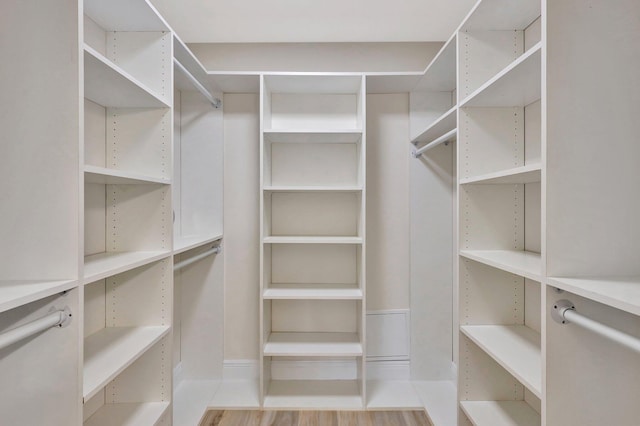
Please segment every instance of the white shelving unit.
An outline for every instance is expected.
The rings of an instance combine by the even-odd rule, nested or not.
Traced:
[[[84,156],[81,169],[84,175],[84,266],[83,271],[84,335],[82,399],[84,424],[161,424],[171,417],[171,357],[168,344],[172,326],[172,201],[172,137],[171,128],[172,110],[171,29],[146,0],[117,1],[107,6],[98,1],[86,0],[83,7],[84,109]]]
[[[541,1],[528,0],[512,4],[499,0],[481,0],[458,28],[458,201],[458,319],[460,326],[458,341],[458,425],[524,425],[541,424],[543,368],[541,316],[544,305],[541,301],[544,284],[542,232],[542,178],[544,171],[541,110],[542,80]]]
[[[364,407],[365,395],[365,213],[365,84],[363,75],[278,74],[261,76],[261,298],[260,389],[263,406],[269,408],[297,408],[356,409]],[[313,360],[318,357],[332,359],[345,357],[355,362],[353,375],[337,380],[318,379],[314,374]],[[300,374],[293,380],[289,377],[280,377],[277,369],[271,367],[283,357],[300,364]],[[334,313],[330,319],[325,314],[329,309]]]

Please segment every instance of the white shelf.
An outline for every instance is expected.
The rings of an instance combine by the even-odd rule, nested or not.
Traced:
[[[118,170],[95,166],[87,165],[84,168],[85,183],[102,184],[169,184],[171,183],[170,179],[159,177],[148,176],[141,174]]]
[[[282,143],[357,143],[362,137],[363,129],[265,129],[263,133],[265,139],[271,142]]]
[[[358,73],[303,73],[289,72],[279,73],[268,73],[264,77],[265,86],[271,93],[308,94],[358,94],[362,87],[362,74]]]
[[[415,138],[413,139],[412,143],[415,144],[429,143],[432,141],[456,128],[457,124],[457,106],[454,106],[437,119],[436,121],[431,124]]]
[[[460,28],[461,31],[496,31],[523,30],[539,17],[541,13],[541,6],[539,0],[520,0],[516,2],[512,0],[484,0],[476,3],[476,5],[463,22]]]
[[[468,178],[461,179],[459,184],[523,184],[528,183],[541,182],[541,164],[537,163],[515,168]]]
[[[25,280],[2,280],[0,283],[0,312],[4,312],[9,310],[71,289],[77,285],[77,281],[73,280],[53,280],[49,281]]]
[[[213,243],[222,239],[224,234],[214,234],[212,235],[193,236],[183,237],[178,237],[174,239],[174,247],[173,254],[176,255],[204,245]]]
[[[367,409],[380,410],[423,410],[424,406],[415,388],[410,380],[373,380],[367,382]]]
[[[263,241],[266,244],[363,244],[363,239],[359,237],[349,237],[327,236],[273,236],[269,237],[265,237]]]
[[[209,405],[212,401],[220,385],[220,381],[214,380],[185,380],[177,384],[174,381],[173,404],[173,425],[198,425]]]
[[[263,299],[269,299],[322,300],[361,300],[364,294],[357,284],[275,284],[271,283],[263,292]]]
[[[631,277],[594,277],[564,278],[552,277],[547,280],[549,285],[559,288],[594,301],[640,316],[640,276],[635,276]]]
[[[524,277],[540,282],[542,278],[541,254],[532,252],[512,250],[460,250],[460,255],[469,259]]]
[[[136,360],[169,332],[170,326],[148,326],[144,327],[107,327],[92,335],[85,338],[84,351],[83,394],[85,401],[92,397],[101,389]]]
[[[141,0],[109,0],[107,3],[102,0],[84,0],[83,4],[84,12],[88,16],[105,30],[110,31],[171,31],[170,27],[159,14],[149,1]]]
[[[84,51],[85,83],[85,97],[90,100],[106,107],[146,107],[169,108],[169,104],[145,85],[136,79],[89,46],[85,44]]]
[[[456,78],[457,74],[456,65],[456,32],[447,42],[446,42],[438,53],[425,69],[424,75],[411,91],[426,91],[451,92],[456,89]]]
[[[170,402],[149,402],[147,403],[126,403],[106,404],[101,407],[97,412],[84,422],[84,426],[113,426],[111,425],[126,426],[155,425],[160,418],[164,415],[170,406]]]
[[[361,356],[364,352],[357,333],[312,333],[314,332],[282,333],[270,333],[264,346],[264,356],[271,356]]]
[[[457,416],[457,389],[454,381],[414,381],[412,383],[422,401],[428,416],[433,425],[455,425]]]
[[[468,418],[474,426],[540,426],[541,422],[540,415],[524,401],[461,401],[460,406]]]
[[[264,400],[264,408],[275,409],[301,409],[328,410],[345,409],[362,410],[363,404],[357,381],[347,380],[326,381],[322,380],[294,380],[288,381],[272,380]]]
[[[260,409],[260,401],[259,390],[260,386],[258,380],[225,380],[220,385],[208,407],[211,409]]]
[[[265,192],[360,192],[363,190],[362,186],[291,186],[265,186],[264,189]]]
[[[461,107],[523,107],[541,98],[541,43],[537,43],[526,52],[470,95],[461,103]]]
[[[84,276],[83,283],[86,284],[111,276],[154,262],[162,259],[171,255],[171,251],[138,251],[134,252],[106,252],[84,257]]]
[[[468,325],[460,327],[462,332],[539,398],[542,394],[542,365],[540,343],[540,334],[528,327],[520,325],[511,326],[501,325]]]

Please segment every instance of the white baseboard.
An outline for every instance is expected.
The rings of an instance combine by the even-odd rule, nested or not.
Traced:
[[[410,365],[410,361],[404,360],[400,361],[367,361],[367,380],[410,380],[411,376]]]
[[[225,360],[223,364],[223,380],[254,380],[259,377],[258,360]]]

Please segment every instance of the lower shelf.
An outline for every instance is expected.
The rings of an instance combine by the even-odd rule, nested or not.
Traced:
[[[0,283],[0,313],[31,302],[45,298],[49,296],[69,290],[76,286],[78,282],[71,280],[47,281],[46,280],[38,281],[16,281],[2,280]]]
[[[220,381],[214,380],[186,380],[176,385],[174,383],[173,406],[173,425],[198,425],[208,407],[211,403],[220,385]]]
[[[359,382],[354,380],[337,380],[333,381],[315,380],[272,380],[264,400],[264,408],[276,409],[313,409],[317,410],[354,409],[363,409],[363,403],[359,388]]]
[[[85,359],[83,373],[83,394],[85,401],[92,397],[102,388],[136,360],[169,332],[170,326],[148,326],[144,327],[115,327],[105,328],[85,339],[84,348]]]
[[[476,426],[540,426],[541,422],[540,415],[526,403],[522,401],[461,401],[460,405],[462,409],[471,422]]]
[[[128,403],[106,404],[101,408],[97,412],[84,422],[84,426],[109,426],[113,425],[128,426],[153,425],[163,416],[169,407],[170,402],[153,402],[149,403]]]
[[[361,356],[364,352],[357,333],[287,333],[276,332],[270,334],[264,346],[264,356]]]

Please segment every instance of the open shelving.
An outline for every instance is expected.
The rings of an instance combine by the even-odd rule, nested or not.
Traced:
[[[134,251],[130,252],[109,252],[96,254],[85,257],[84,278],[84,284],[90,283],[142,266],[146,265],[170,256],[171,253],[167,251]]]
[[[360,75],[263,75],[261,82],[261,289],[260,297],[261,319],[260,390],[264,408],[363,408],[365,395],[364,346],[365,326],[364,269],[365,247],[365,121],[364,78]],[[316,375],[318,358],[346,358],[354,366],[352,374],[342,380],[326,380],[332,375]],[[283,357],[299,369],[299,376],[293,380],[276,367]]]
[[[0,282],[0,313],[7,311],[26,304],[46,298],[53,295],[67,291],[77,286],[77,281],[73,280],[53,280],[49,281],[27,280],[4,280]]]
[[[461,326],[462,332],[530,390],[540,399],[542,391],[542,369],[540,345],[540,334],[525,326],[481,325]]]
[[[539,253],[525,251],[509,250],[461,250],[460,255],[464,257],[493,267],[498,269],[540,282],[542,277],[541,264],[541,257]]]
[[[86,165],[84,169],[86,183],[108,185],[141,184],[170,184],[170,180],[165,178],[146,175],[101,167]]]
[[[461,179],[460,183],[463,185],[470,184],[522,184],[540,182],[541,180],[541,165],[538,163],[534,163],[523,166],[497,172],[489,173],[472,177]]]
[[[83,386],[83,395],[85,400],[90,399],[106,385],[122,372],[169,332],[170,326],[143,326],[141,327],[108,327],[86,338],[84,347],[85,360]]]
[[[106,426],[116,424],[122,426],[150,425],[155,424],[163,417],[169,408],[170,402],[150,402],[148,403],[126,403],[106,404],[88,419],[84,423],[85,426]]]

